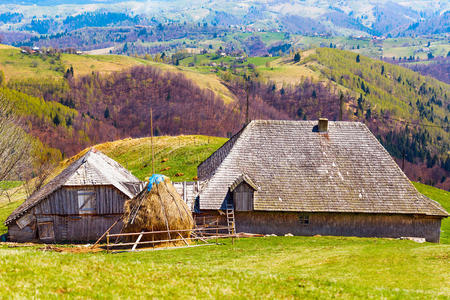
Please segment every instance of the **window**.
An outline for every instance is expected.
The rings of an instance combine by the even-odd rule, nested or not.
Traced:
[[[303,225],[308,225],[309,223],[309,215],[300,214],[299,217],[299,223]]]
[[[79,214],[91,214],[96,212],[96,201],[95,192],[92,190],[84,190],[82,191],[78,191],[78,196]]]

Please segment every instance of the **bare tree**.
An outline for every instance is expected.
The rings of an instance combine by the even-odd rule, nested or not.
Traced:
[[[0,181],[15,179],[14,177],[19,174],[32,164],[30,154],[32,147],[32,142],[30,138],[26,133],[19,125],[19,120],[13,112],[13,105],[4,98],[0,96]]]
[[[9,101],[2,97],[0,97],[0,181],[11,180],[18,180],[22,177],[26,177],[24,173],[29,172],[30,167],[33,163],[32,158],[30,155],[32,147],[32,140],[19,125],[20,120],[18,119],[13,110],[13,106]],[[1,195],[6,193],[6,197],[10,200],[10,196],[7,192],[7,187],[0,189]]]

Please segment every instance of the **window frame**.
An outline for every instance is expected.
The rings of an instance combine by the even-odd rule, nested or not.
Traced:
[[[303,226],[306,226],[310,225],[310,215],[308,214],[299,214],[298,217],[299,224]]]
[[[78,211],[80,215],[91,214],[95,214],[97,210],[97,202],[95,190],[91,189],[85,189],[83,190],[77,190],[77,195]]]

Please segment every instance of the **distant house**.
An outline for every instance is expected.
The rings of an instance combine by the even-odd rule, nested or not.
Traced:
[[[91,149],[84,155],[72,163],[57,176],[42,188],[34,193],[8,217],[5,223],[8,227],[8,240],[21,242],[28,241],[55,242],[68,241],[93,241],[100,237],[123,213],[124,202],[138,194],[143,189],[143,183],[115,161],[95,149]],[[120,231],[121,226],[116,226],[113,231]]]
[[[236,231],[280,235],[288,233],[296,235],[327,235],[373,237],[422,237],[431,242],[439,242],[441,219],[448,216],[447,212],[436,202],[419,193],[376,138],[364,124],[353,122],[329,122],[325,118],[318,121],[252,121],[201,164],[198,168],[198,175],[203,185],[197,198],[195,208],[198,213],[217,213],[230,207],[234,209]]]

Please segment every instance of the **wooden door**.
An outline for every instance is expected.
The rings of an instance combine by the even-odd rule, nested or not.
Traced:
[[[39,239],[43,241],[51,242],[55,240],[55,235],[53,225],[53,221],[48,221],[46,222],[42,222],[38,223],[38,229]]]
[[[233,191],[234,205],[236,211],[252,211],[253,209],[253,200],[254,190],[248,185],[245,183],[243,183],[240,185]]]

